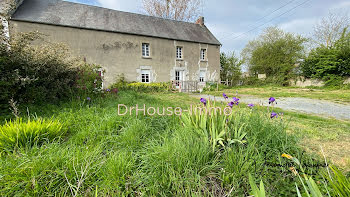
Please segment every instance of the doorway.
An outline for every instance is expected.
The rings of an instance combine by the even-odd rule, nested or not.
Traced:
[[[183,75],[184,71],[178,70],[176,71],[175,72],[175,78],[176,88],[180,88],[181,85],[183,81]]]

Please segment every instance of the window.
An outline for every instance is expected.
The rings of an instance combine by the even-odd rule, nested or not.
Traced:
[[[200,58],[200,60],[206,60],[206,49],[201,49]]]
[[[202,70],[200,70],[199,77],[199,82],[204,82],[205,81],[205,77],[206,71]]]
[[[142,69],[144,70],[141,70],[141,82],[144,83],[150,83],[150,70],[146,69]]]
[[[145,57],[150,57],[150,47],[149,43],[142,43],[142,56]]]
[[[176,52],[176,58],[178,59],[182,59],[183,58],[182,53],[182,49],[184,48],[180,47],[177,47]]]

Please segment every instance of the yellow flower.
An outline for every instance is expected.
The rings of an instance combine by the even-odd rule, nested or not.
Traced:
[[[282,157],[284,157],[288,159],[292,159],[293,157],[291,155],[287,154],[282,154]]]

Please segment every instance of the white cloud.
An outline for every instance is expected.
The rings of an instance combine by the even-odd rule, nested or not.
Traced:
[[[334,9],[345,9],[349,10],[350,8],[350,1],[342,1],[344,2],[340,2],[340,3],[335,5],[331,7],[332,11]]]
[[[304,19],[298,19],[292,20],[288,22],[280,24],[279,27],[288,32],[291,32],[304,35],[305,36],[310,36],[313,31],[314,25],[317,23],[318,19],[316,18],[308,18]]]

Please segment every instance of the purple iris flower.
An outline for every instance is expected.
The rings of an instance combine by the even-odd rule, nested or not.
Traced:
[[[106,89],[107,92],[110,92],[110,89]]]
[[[207,104],[207,100],[205,98],[201,98],[200,101],[201,102],[205,105]]]
[[[277,105],[276,99],[274,97],[270,97],[269,100],[269,104],[271,104],[275,102],[276,102]]]
[[[236,106],[237,105],[239,104],[239,100],[241,99],[234,97],[233,98],[233,102]]]
[[[270,116],[271,120],[272,119],[278,116],[278,114],[274,112],[272,112]]]
[[[252,108],[256,105],[252,104],[248,104],[249,109],[250,108]]]
[[[228,99],[228,96],[224,93],[223,92],[223,97],[226,99]]]
[[[89,97],[87,97],[87,101],[91,101],[91,98]]]
[[[234,104],[233,100],[232,102],[230,102],[229,101],[228,106],[232,108]]]

